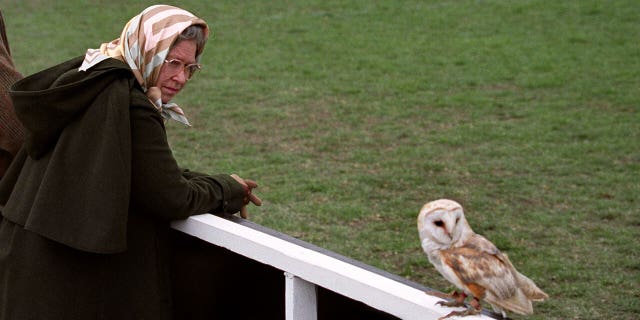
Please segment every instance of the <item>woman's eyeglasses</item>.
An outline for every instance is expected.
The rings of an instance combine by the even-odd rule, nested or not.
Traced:
[[[184,71],[187,80],[190,80],[196,72],[202,68],[202,65],[197,63],[191,64],[186,64],[182,61],[177,59],[164,60],[165,65],[166,64],[167,71],[173,76],[177,74],[182,71]]]

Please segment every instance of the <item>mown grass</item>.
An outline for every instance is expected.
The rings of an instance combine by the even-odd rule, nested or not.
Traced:
[[[176,156],[184,166],[204,172],[232,172],[259,180],[264,207],[251,209],[251,220],[444,291],[453,288],[431,267],[421,251],[415,228],[416,213],[424,202],[445,196],[462,202],[472,228],[495,242],[522,272],[534,279],[552,298],[536,305],[535,319],[635,319],[640,311],[640,250],[637,243],[640,233],[640,45],[640,5],[633,1],[327,1],[301,0],[297,1],[180,1],[181,5],[205,18],[215,32],[202,60],[207,67],[179,98],[195,126],[187,130],[171,123],[168,130]],[[27,74],[76,55],[118,35],[125,21],[151,3],[123,1],[1,1],[17,66]]]

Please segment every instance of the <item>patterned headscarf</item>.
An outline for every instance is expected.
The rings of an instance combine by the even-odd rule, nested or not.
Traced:
[[[79,70],[85,71],[108,58],[115,58],[125,62],[130,66],[137,80],[165,119],[173,119],[183,123],[189,125],[183,111],[174,103],[163,104],[160,98],[160,90],[155,86],[162,66],[168,54],[170,47],[182,32],[191,25],[199,25],[203,27],[206,39],[209,33],[208,27],[205,21],[182,9],[167,5],[155,5],[147,8],[128,22],[125,26],[120,37],[108,43],[104,43],[97,49],[87,49],[84,61]],[[196,60],[199,61],[202,50],[196,53]]]

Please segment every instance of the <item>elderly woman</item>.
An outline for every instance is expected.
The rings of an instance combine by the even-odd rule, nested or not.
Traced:
[[[96,49],[89,49],[86,54],[20,80],[12,88],[11,94],[18,117],[26,128],[27,138],[0,185],[0,319],[172,319],[168,263],[169,247],[169,221],[207,212],[243,213],[249,201],[259,206],[260,200],[251,193],[256,182],[225,174],[207,175],[179,169],[166,140],[164,121],[174,119],[189,124],[183,111],[171,101],[200,68],[199,59],[209,32],[205,22],[187,11],[171,6],[160,5],[149,7],[128,22],[119,38]]]

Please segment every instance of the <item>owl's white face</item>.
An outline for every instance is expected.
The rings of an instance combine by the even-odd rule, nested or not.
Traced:
[[[464,216],[463,210],[461,205],[454,201],[446,199],[435,200],[424,205],[418,216],[417,222],[419,234],[423,249],[426,251],[438,250],[448,248],[452,246],[462,238],[464,232],[469,228]]]

